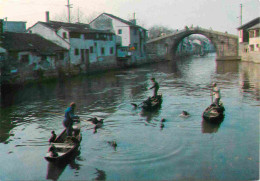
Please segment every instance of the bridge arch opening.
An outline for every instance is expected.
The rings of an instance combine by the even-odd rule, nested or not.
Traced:
[[[171,49],[171,53],[174,58],[178,57],[187,56],[194,56],[192,55],[200,56],[204,56],[208,54],[209,53],[213,53],[217,54],[218,50],[217,51],[218,47],[217,48],[216,43],[211,41],[210,37],[206,36],[202,34],[194,33],[192,33],[178,38],[172,46]]]

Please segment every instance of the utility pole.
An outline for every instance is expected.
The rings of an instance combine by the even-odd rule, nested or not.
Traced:
[[[242,26],[242,4],[240,4],[240,26]]]
[[[80,23],[79,12],[79,6],[78,9],[78,23]]]
[[[66,5],[68,9],[68,21],[70,24],[70,8],[72,8],[72,4],[69,3],[69,0],[68,0],[68,4]]]

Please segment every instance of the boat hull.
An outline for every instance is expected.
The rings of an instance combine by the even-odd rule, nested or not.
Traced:
[[[146,111],[152,111],[157,109],[161,107],[162,101],[162,95],[158,95],[156,98],[152,97],[150,99],[150,96],[147,100],[143,102],[142,109]]]
[[[44,158],[48,161],[53,162],[58,162],[65,161],[71,157],[75,151],[77,151],[80,145],[81,139],[82,141],[82,136],[80,132],[80,124],[73,125],[74,135],[73,137],[68,137],[66,131],[66,129],[64,129],[61,133],[50,146],[49,150]],[[50,148],[53,147],[54,145],[57,155],[55,156],[50,152]]]
[[[213,104],[212,104],[206,108],[202,115],[203,119],[207,121],[209,121],[213,123],[218,123],[223,121],[224,117],[224,113],[225,109],[222,103],[219,107],[217,107]]]

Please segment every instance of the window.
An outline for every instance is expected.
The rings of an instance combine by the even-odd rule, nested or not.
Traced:
[[[259,30],[256,30],[255,35],[255,37],[260,37]]]
[[[66,39],[67,39],[67,33],[65,32],[63,32],[63,38]]]
[[[134,35],[137,35],[137,31],[138,30],[134,29]]]
[[[103,46],[101,49],[101,55],[104,55],[105,53],[105,48]]]
[[[250,51],[254,51],[254,45],[249,45]]]
[[[110,47],[110,54],[113,54],[114,52],[114,48],[112,47]]]
[[[112,41],[113,41],[113,35],[109,35],[109,40]]]
[[[59,59],[62,60],[64,59],[64,53],[62,52],[60,53],[59,54]]]
[[[29,55],[22,55],[21,58],[21,63],[29,63]]]
[[[75,38],[80,39],[81,34],[79,33],[71,33],[69,34],[70,38]]]
[[[94,53],[94,50],[92,45],[90,48],[90,53]]]
[[[92,39],[92,40],[96,39],[96,34],[92,33],[88,33],[90,34],[85,34],[84,37],[86,39]]]
[[[138,44],[136,43],[134,43],[135,50],[138,50]]]
[[[47,56],[43,55],[42,57],[41,55],[41,60],[47,60]]]
[[[118,34],[122,34],[122,29],[118,29]]]
[[[74,51],[74,55],[79,55],[79,49],[76,48]]]

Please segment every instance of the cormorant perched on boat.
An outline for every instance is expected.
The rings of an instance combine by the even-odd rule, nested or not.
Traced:
[[[55,140],[57,136],[56,137],[55,131],[52,131],[51,134],[52,134],[49,140],[49,143],[55,142],[53,141]]]
[[[58,155],[57,150],[56,152],[56,147],[52,144],[48,151],[49,152],[50,152],[52,157],[57,157]]]

